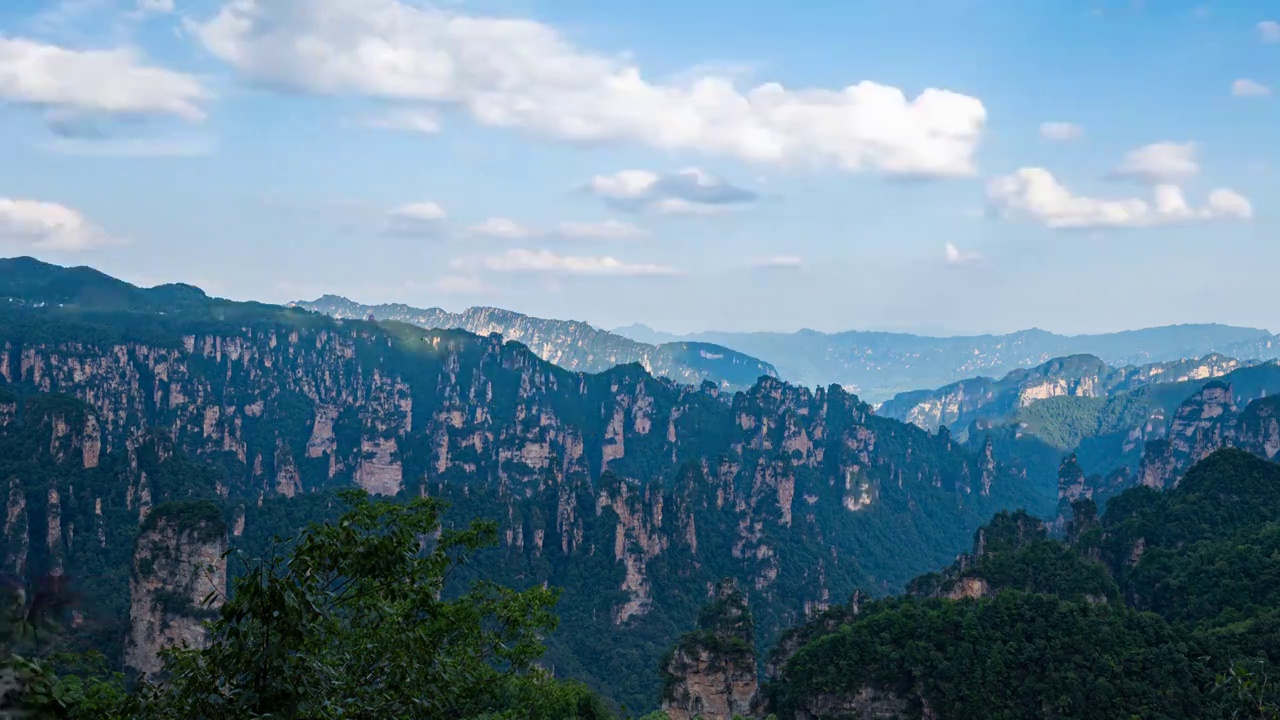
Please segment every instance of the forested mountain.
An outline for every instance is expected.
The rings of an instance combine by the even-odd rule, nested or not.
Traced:
[[[1053,512],[1053,483],[1033,484],[995,461],[988,447],[972,453],[950,437],[881,417],[839,386],[813,391],[763,376],[749,390],[729,395],[712,383],[685,387],[630,363],[599,374],[568,371],[543,360],[518,343],[456,330],[426,330],[407,324],[335,319],[299,309],[212,299],[185,285],[142,290],[86,268],[66,269],[26,260],[0,261],[0,379],[6,392],[0,442],[8,486],[5,535],[14,574],[31,582],[54,568],[90,584],[80,624],[116,659],[127,635],[130,658],[144,658],[188,631],[199,580],[182,572],[182,558],[217,564],[221,540],[252,555],[277,534],[288,536],[310,521],[334,516],[334,490],[356,486],[375,494],[437,497],[450,503],[445,526],[474,518],[497,520],[501,545],[458,569],[457,582],[483,577],[518,587],[560,586],[560,629],[548,639],[547,666],[588,683],[635,709],[657,698],[659,657],[679,632],[691,626],[715,581],[734,577],[751,600],[762,646],[781,629],[857,589],[880,595],[953,558],[983,520],[1004,507]],[[172,511],[171,501],[207,500],[221,517]],[[219,565],[212,577],[234,576],[237,568]]]
[[[1242,367],[1254,365],[1260,361],[1242,361],[1213,354],[1199,359],[1181,360],[1136,366],[1113,367],[1094,355],[1079,355],[1053,359],[1034,368],[1016,370],[997,380],[986,377],[971,378],[933,390],[918,390],[899,394],[877,408],[877,414],[915,424],[931,431],[943,425],[962,430],[977,420],[995,422],[1013,420],[1019,412],[1043,400],[1059,397],[1099,398],[1151,384],[1175,383],[1214,378]]]
[[[681,383],[697,384],[708,379],[726,390],[750,388],[760,376],[778,376],[772,365],[729,348],[705,342],[681,341],[649,344],[595,328],[584,322],[536,318],[500,308],[472,307],[460,313],[452,313],[439,308],[422,309],[400,304],[365,305],[335,295],[326,295],[314,301],[297,301],[290,305],[344,319],[372,319],[404,322],[430,329],[461,329],[484,337],[495,332],[523,344],[543,359],[570,370],[597,373],[622,364],[638,363],[653,375],[667,377]]]
[[[1188,467],[1217,449],[1234,446],[1266,458],[1275,458],[1280,447],[1273,411],[1276,393],[1280,393],[1280,363],[1272,361],[1240,368],[1207,382],[1200,380],[1150,384],[1104,397],[1060,396],[1037,401],[997,420],[977,419],[958,433],[972,449],[991,448],[997,460],[1016,468],[1035,483],[1050,482],[1056,475],[1062,501],[1070,501],[1082,496],[1094,497],[1101,506],[1112,495],[1141,482],[1158,488],[1172,484]]]
[[[1099,520],[1088,500],[1077,504],[1066,542],[1050,539],[1039,521],[1025,514],[1002,514],[976,535],[973,549],[943,573],[919,578],[906,596],[872,601],[856,598],[787,633],[772,653],[765,703],[783,719],[926,718],[1271,718],[1280,710],[1273,677],[1280,654],[1275,641],[1280,599],[1274,578],[1280,567],[1276,518],[1280,516],[1280,466],[1236,450],[1222,450],[1196,464],[1176,487],[1161,491],[1143,486],[1116,497]]]
[[[1067,336],[1034,329],[1007,334],[939,338],[900,333],[852,331],[829,334],[808,329],[792,333],[754,332],[704,332],[681,336],[657,332],[640,325],[617,328],[615,332],[644,342],[695,341],[718,343],[773,363],[784,380],[804,385],[839,383],[872,404],[882,402],[901,392],[939,387],[978,375],[1000,377],[1016,369],[1034,367],[1055,358],[1086,354],[1095,355],[1110,366],[1141,365],[1202,357],[1212,353],[1243,360],[1280,358],[1280,340],[1266,330],[1209,324],[1169,326],[1106,334]]]

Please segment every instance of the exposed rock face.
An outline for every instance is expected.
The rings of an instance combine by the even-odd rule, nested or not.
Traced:
[[[722,581],[718,586],[711,604],[703,611],[699,630],[682,637],[665,669],[667,679],[661,707],[672,720],[691,720],[697,716],[707,720],[730,720],[735,716],[750,716],[757,710],[759,703],[754,646],[754,625],[744,597],[731,581]]]
[[[206,632],[202,624],[211,612],[222,606],[226,589],[226,565],[224,555],[227,548],[226,528],[215,506],[173,504],[162,506],[149,516],[140,533],[135,547],[133,573],[130,585],[131,604],[130,615],[131,628],[125,651],[125,664],[145,675],[152,675],[161,669],[160,650],[180,646],[201,647],[206,640]]]
[[[1238,413],[1231,385],[1214,380],[1179,407],[1170,425],[1167,438],[1148,442],[1138,472],[1138,479],[1141,484],[1157,488],[1173,487],[1191,466],[1222,448],[1235,447],[1268,459],[1275,459],[1280,451],[1280,395],[1252,401]]]
[[[1152,384],[1214,378],[1250,364],[1212,353],[1198,360],[1184,360],[1136,366],[1112,367],[1096,356],[1082,355],[1057,358],[1031,369],[1015,370],[999,380],[982,377],[964,380],[933,390],[920,390],[901,393],[877,408],[879,414],[912,423],[929,430],[944,426],[963,429],[976,421],[1002,418],[1038,401],[1057,396],[1099,397]]]
[[[41,454],[0,474],[9,487],[5,532],[7,560],[32,566],[58,559],[72,576],[90,562],[122,565],[139,523],[169,501],[208,496],[224,506],[236,537],[248,542],[261,530],[255,520],[289,499],[352,485],[377,493],[437,496],[458,510],[450,521],[479,516],[500,519],[500,548],[491,554],[493,577],[566,587],[566,597],[585,609],[560,635],[573,651],[597,657],[611,638],[639,627],[655,611],[674,618],[688,612],[675,594],[731,573],[753,597],[764,639],[862,585],[889,589],[926,570],[939,548],[960,551],[972,531],[998,509],[1044,501],[989,454],[971,454],[950,438],[884,418],[838,386],[808,390],[768,377],[733,395],[708,380],[695,388],[654,377],[633,363],[594,376],[554,367],[517,343],[455,331],[429,331],[336,321],[294,310],[226,304],[197,322],[138,312],[107,334],[89,334],[62,316],[31,307],[21,323],[0,318],[0,364],[25,416],[0,423],[0,450],[37,446]],[[871,542],[887,532],[902,534],[902,544],[870,560]],[[39,464],[59,468],[49,482]],[[39,322],[39,336],[23,330]],[[124,607],[105,614],[127,617]]]

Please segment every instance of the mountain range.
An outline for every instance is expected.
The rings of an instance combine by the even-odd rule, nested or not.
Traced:
[[[482,578],[517,587],[548,584],[562,589],[559,631],[547,639],[546,664],[633,708],[652,703],[658,694],[660,657],[680,631],[693,625],[702,600],[719,579],[732,576],[751,596],[763,645],[787,626],[857,589],[883,594],[952,559],[983,520],[1002,508],[1027,507],[1049,515],[1057,497],[1054,483],[1031,484],[981,449],[876,414],[839,385],[810,391],[765,375],[744,392],[728,393],[713,381],[692,387],[654,376],[635,362],[597,373],[572,372],[542,359],[520,343],[458,330],[429,330],[405,323],[339,319],[297,308],[213,299],[186,285],[141,289],[87,268],[63,268],[20,258],[0,265],[0,478],[8,482],[4,534],[10,573],[31,583],[55,570],[82,580],[89,590],[78,637],[140,672],[154,666],[157,651],[181,637],[199,637],[199,600],[208,583],[181,568],[196,562],[216,567],[216,579],[233,573],[221,550],[256,552],[337,511],[334,493],[350,486],[384,496],[432,495],[449,503],[449,525],[475,518],[497,522],[501,545],[466,564],[457,581]],[[198,511],[172,509],[174,503],[203,502]]]
[[[483,336],[495,333],[522,343],[543,359],[570,370],[588,372],[602,372],[618,365],[637,363],[653,374],[694,386],[707,379],[726,389],[742,389],[752,386],[760,376],[778,377],[772,365],[726,347],[704,342],[677,341],[649,344],[595,328],[584,322],[535,318],[512,311],[489,307],[472,307],[460,313],[452,313],[439,308],[422,309],[400,304],[364,305],[339,296],[327,295],[313,301],[296,301],[289,305],[344,319],[372,319],[404,322],[430,329],[460,329]]]
[[[802,385],[837,383],[871,403],[883,402],[902,392],[938,387],[977,375],[1000,377],[1014,370],[1036,366],[1056,358],[1090,353],[1110,365],[1123,366],[1170,362],[1216,354],[1244,360],[1280,358],[1280,339],[1266,330],[1213,324],[1168,326],[1105,334],[1065,336],[1034,328],[1009,334],[962,337],[929,337],[900,333],[854,331],[833,333],[804,330],[792,333],[770,332],[703,332],[679,336],[636,325],[617,328],[613,332],[645,343],[687,341],[716,343],[750,354],[774,365],[783,379]]]
[[[912,423],[929,430],[935,430],[944,425],[962,431],[975,421],[1007,420],[1040,401],[1060,397],[1098,398],[1111,396],[1143,386],[1212,379],[1240,368],[1261,364],[1257,360],[1243,361],[1214,354],[1201,358],[1132,366],[1115,367],[1092,355],[1078,355],[1054,359],[1033,368],[1015,370],[998,380],[986,377],[969,378],[934,390],[917,390],[899,394],[877,407],[877,414]]]
[[[153,673],[163,647],[202,639],[203,598],[222,592],[238,571],[228,557],[259,555],[310,522],[334,519],[344,488],[401,499],[428,495],[446,502],[445,529],[479,518],[496,524],[499,544],[459,568],[452,582],[559,587],[559,629],[546,638],[545,666],[631,708],[650,708],[661,698],[671,718],[693,717],[704,693],[724,680],[730,708],[776,708],[786,717],[866,717],[976,716],[978,699],[957,701],[955,665],[981,647],[1002,647],[1012,660],[985,667],[979,693],[1005,704],[1040,696],[1044,683],[1008,695],[1004,677],[1084,636],[1122,667],[1091,657],[1069,660],[1107,701],[1142,713],[1141,687],[1175,688],[1182,694],[1171,717],[1195,716],[1202,681],[1149,677],[1131,668],[1167,668],[1189,661],[1207,672],[1235,655],[1169,650],[1183,632],[1133,611],[1154,610],[1173,620],[1201,610],[1170,598],[1159,578],[1182,547],[1162,515],[1203,499],[1215,478],[1264,485],[1280,446],[1280,363],[1243,363],[1223,358],[1113,369],[1099,357],[1066,357],[985,385],[972,403],[928,429],[881,414],[837,384],[812,390],[766,375],[736,393],[711,380],[685,385],[629,362],[597,373],[568,370],[503,337],[389,321],[338,318],[300,308],[215,299],[186,284],[142,289],[87,268],[64,268],[22,258],[0,261],[0,466],[5,574],[30,588],[49,576],[75,578],[83,599],[64,647],[103,651],[116,668]],[[761,658],[771,674],[764,687],[738,697]],[[1175,514],[1176,527],[1203,532],[1198,519]],[[936,651],[915,654],[922,626]],[[1064,550],[1046,537],[1049,530],[1069,536]],[[728,648],[736,660],[718,665],[713,654]],[[1227,488],[1224,501],[1240,504],[1243,491]],[[1105,510],[1099,534],[1086,523]],[[1020,637],[1032,624],[1046,635]]]

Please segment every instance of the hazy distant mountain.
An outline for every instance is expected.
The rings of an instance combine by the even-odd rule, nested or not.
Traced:
[[[1140,365],[1201,357],[1213,353],[1240,359],[1268,359],[1280,357],[1280,339],[1266,330],[1214,324],[1168,326],[1105,334],[1069,336],[1033,329],[1008,334],[941,338],[899,333],[857,331],[826,333],[806,329],[791,333],[767,332],[740,333],[711,331],[676,337],[638,324],[616,329],[615,333],[647,342],[679,340],[711,342],[730,347],[772,363],[785,380],[805,385],[840,383],[870,402],[884,401],[900,392],[937,387],[978,375],[999,377],[1015,369],[1035,366],[1055,358],[1091,353],[1110,365]]]
[[[636,362],[652,373],[687,384],[697,384],[709,380],[722,387],[736,389],[750,387],[762,376],[778,377],[773,365],[728,348],[705,342],[681,341],[652,344],[598,329],[584,322],[536,318],[500,308],[473,307],[459,313],[452,313],[439,308],[418,308],[402,304],[364,305],[340,296],[326,295],[314,301],[298,301],[290,305],[336,317],[400,321],[426,328],[461,329],[480,335],[496,333],[525,345],[543,359],[573,371],[600,372],[619,365]]]

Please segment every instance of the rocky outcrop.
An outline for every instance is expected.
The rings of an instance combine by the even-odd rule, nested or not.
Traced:
[[[1184,360],[1135,366],[1112,367],[1096,356],[1082,355],[1056,358],[1033,368],[1011,372],[999,380],[982,377],[964,380],[933,390],[920,390],[901,393],[877,408],[878,414],[912,423],[929,430],[945,426],[965,428],[978,421],[989,422],[1010,417],[1019,410],[1041,400],[1060,396],[1083,397],[1100,397],[1153,384],[1182,382],[1219,377],[1258,361],[1244,362],[1214,354],[1195,360]]]
[[[125,651],[125,665],[144,675],[153,675],[161,669],[160,650],[174,647],[201,647],[206,641],[205,621],[220,608],[225,598],[227,530],[219,509],[210,503],[174,503],[156,507],[141,528],[134,552],[133,571],[130,583],[130,630]]]
[[[719,583],[709,606],[702,611],[698,630],[681,638],[666,665],[662,708],[672,720],[690,720],[699,717],[705,720],[730,720],[736,716],[751,716],[759,707],[759,696],[754,647],[754,624],[744,596],[730,579]]]
[[[13,451],[0,482],[17,482],[6,509],[8,557],[35,565],[59,558],[69,573],[106,562],[122,567],[140,522],[170,501],[207,496],[224,507],[237,543],[252,543],[268,523],[307,522],[315,493],[354,486],[379,494],[436,497],[450,505],[449,523],[480,516],[499,520],[500,547],[484,559],[494,578],[566,587],[566,598],[582,609],[557,637],[581,658],[598,656],[614,633],[647,632],[649,618],[683,618],[680,590],[732,574],[761,609],[763,640],[859,587],[891,588],[926,570],[940,547],[959,552],[980,523],[1002,507],[1038,501],[990,452],[971,454],[950,438],[884,418],[839,386],[809,389],[767,377],[732,395],[710,380],[694,387],[656,378],[636,363],[593,375],[556,368],[517,343],[460,332],[342,321],[284,308],[212,300],[207,313],[187,304],[183,316],[131,310],[117,325],[104,313],[99,333],[38,307],[10,309],[0,320],[0,365],[23,415],[0,425],[0,460]],[[883,552],[883,528],[892,528],[902,542]],[[115,619],[129,616],[122,606],[103,611]],[[40,458],[24,457],[27,447],[39,448]]]
[[[1234,447],[1268,459],[1276,459],[1280,451],[1280,396],[1267,397],[1251,401],[1242,411],[1238,411],[1231,385],[1214,380],[1179,407],[1170,424],[1166,438],[1147,442],[1138,472],[1138,481],[1144,485],[1156,488],[1173,487],[1187,470],[1219,449]]]

